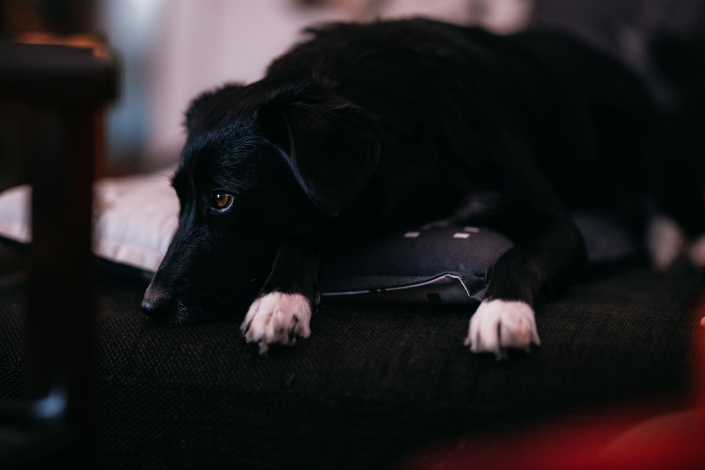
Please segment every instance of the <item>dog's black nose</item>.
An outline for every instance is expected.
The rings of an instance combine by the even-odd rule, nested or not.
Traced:
[[[165,316],[170,312],[171,306],[171,299],[167,292],[163,288],[150,284],[145,294],[141,305],[143,312],[154,319],[159,319]]]

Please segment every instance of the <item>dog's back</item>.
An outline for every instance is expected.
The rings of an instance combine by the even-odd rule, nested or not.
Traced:
[[[548,183],[571,208],[607,211],[626,221],[636,232],[642,229],[648,212],[645,194],[654,193],[659,184],[659,166],[664,161],[657,113],[649,92],[636,75],[611,57],[561,33],[530,32],[501,38],[482,31],[423,20],[362,25],[337,24],[311,30],[315,38],[298,46],[270,66],[269,77],[284,81],[308,75],[333,84],[336,91],[377,116],[388,142],[399,148],[386,148],[380,153],[388,162],[380,167],[380,178],[387,187],[403,189],[404,195],[413,198],[414,215],[420,220],[452,212],[469,191],[511,191],[521,169],[516,156],[536,159]],[[373,201],[387,214],[396,210],[395,201]],[[512,150],[495,148],[498,142]]]

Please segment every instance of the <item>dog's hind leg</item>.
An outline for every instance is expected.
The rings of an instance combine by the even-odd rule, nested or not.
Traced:
[[[258,343],[261,353],[266,353],[270,344],[294,345],[297,337],[306,338],[310,335],[310,320],[319,300],[317,281],[320,258],[320,251],[304,241],[299,240],[287,242],[281,245],[277,253],[272,270],[257,298],[250,307],[241,328],[247,341]]]

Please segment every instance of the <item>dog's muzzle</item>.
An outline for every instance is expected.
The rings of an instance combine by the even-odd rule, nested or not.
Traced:
[[[162,319],[170,313],[172,305],[172,299],[164,289],[151,283],[148,287],[145,293],[141,306],[144,313],[156,320]]]

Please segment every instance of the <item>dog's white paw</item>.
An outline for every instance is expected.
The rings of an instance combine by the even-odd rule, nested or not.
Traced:
[[[293,345],[298,337],[307,338],[310,334],[310,328],[311,308],[308,300],[300,294],[287,294],[276,292],[272,292],[256,299],[250,307],[241,328],[248,342],[258,342],[261,354],[267,352],[269,345],[277,343],[287,345]]]
[[[504,357],[506,348],[515,348],[529,351],[531,343],[541,345],[536,326],[534,310],[526,303],[520,301],[484,300],[470,319],[469,332],[464,344],[470,347],[471,352],[490,352],[495,353],[498,359]]]

